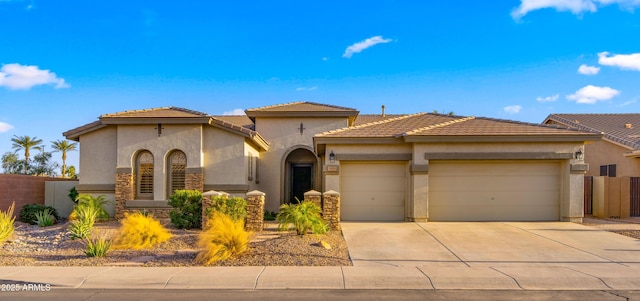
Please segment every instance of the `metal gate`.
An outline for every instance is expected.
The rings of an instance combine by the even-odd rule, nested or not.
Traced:
[[[585,176],[584,179],[584,214],[593,214],[593,181],[593,176]]]
[[[640,216],[640,177],[630,177],[630,216]]]

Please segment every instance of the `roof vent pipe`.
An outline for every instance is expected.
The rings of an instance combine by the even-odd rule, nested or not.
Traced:
[[[381,116],[384,117],[385,117],[385,105],[382,105],[381,109],[382,107],[382,112]]]

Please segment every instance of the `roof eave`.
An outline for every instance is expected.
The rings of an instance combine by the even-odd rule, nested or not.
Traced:
[[[106,125],[99,121],[95,121],[95,122],[90,123],[62,133],[62,134],[66,139],[71,140],[78,142],[80,142],[79,141],[80,136],[90,132],[98,130],[107,126],[108,125]]]
[[[514,135],[482,135],[460,136],[424,136],[410,135],[404,137],[404,141],[409,142],[577,142],[596,141],[601,139],[603,135],[597,134],[593,135]]]
[[[230,123],[211,117],[207,123],[212,126],[233,133],[238,134],[245,137],[250,139],[254,143],[262,150],[266,151],[269,149],[269,145],[267,141],[260,135],[256,132],[241,126]]]

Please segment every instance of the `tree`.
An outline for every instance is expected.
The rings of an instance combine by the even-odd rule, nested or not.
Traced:
[[[59,164],[55,162],[50,162],[53,153],[44,151],[34,156],[33,164],[29,166],[30,170],[27,174],[52,176],[52,177],[56,176],[56,170],[59,166]]]
[[[68,178],[73,179],[77,179],[77,175],[75,166],[72,165],[67,168],[65,176]]]
[[[61,173],[63,177],[68,177],[67,172],[66,160],[67,158],[67,152],[76,150],[77,148],[77,143],[71,142],[73,143],[70,143],[66,140],[57,140],[51,142],[54,150],[54,152],[61,152],[62,156],[62,164]]]
[[[441,113],[437,111],[439,110],[433,110],[433,114],[437,114],[450,116],[454,116],[456,114],[452,111],[448,112],[449,113],[444,113],[444,111]]]
[[[42,140],[35,137],[32,138],[28,136],[19,136],[13,135],[15,136],[11,140],[13,143],[12,147],[17,150],[24,150],[25,163],[24,170],[24,174],[28,174],[29,163],[30,153],[30,149],[39,146],[42,142]]]
[[[9,174],[17,174],[22,173],[22,171],[24,167],[24,161],[19,159],[19,158],[17,154],[13,152],[6,152],[2,157],[2,167],[4,171],[4,173]]]

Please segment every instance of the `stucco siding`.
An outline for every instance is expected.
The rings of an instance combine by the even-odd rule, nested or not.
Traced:
[[[111,126],[85,134],[80,137],[80,161],[79,159],[80,171],[79,184],[115,184],[115,171],[117,163],[117,130],[115,126]]]
[[[625,157],[624,154],[631,151],[627,148],[623,147],[611,142],[604,140],[600,140],[600,141],[585,145],[585,159],[586,163],[590,164],[590,169],[586,174],[590,176],[600,176],[600,166],[614,164],[616,165],[616,172],[618,177],[625,176],[636,177],[640,176],[640,159]]]
[[[219,129],[211,127],[207,127],[204,131],[203,147],[204,157],[204,165],[205,185],[230,184],[247,184],[247,167],[245,145],[246,145],[244,137]]]

